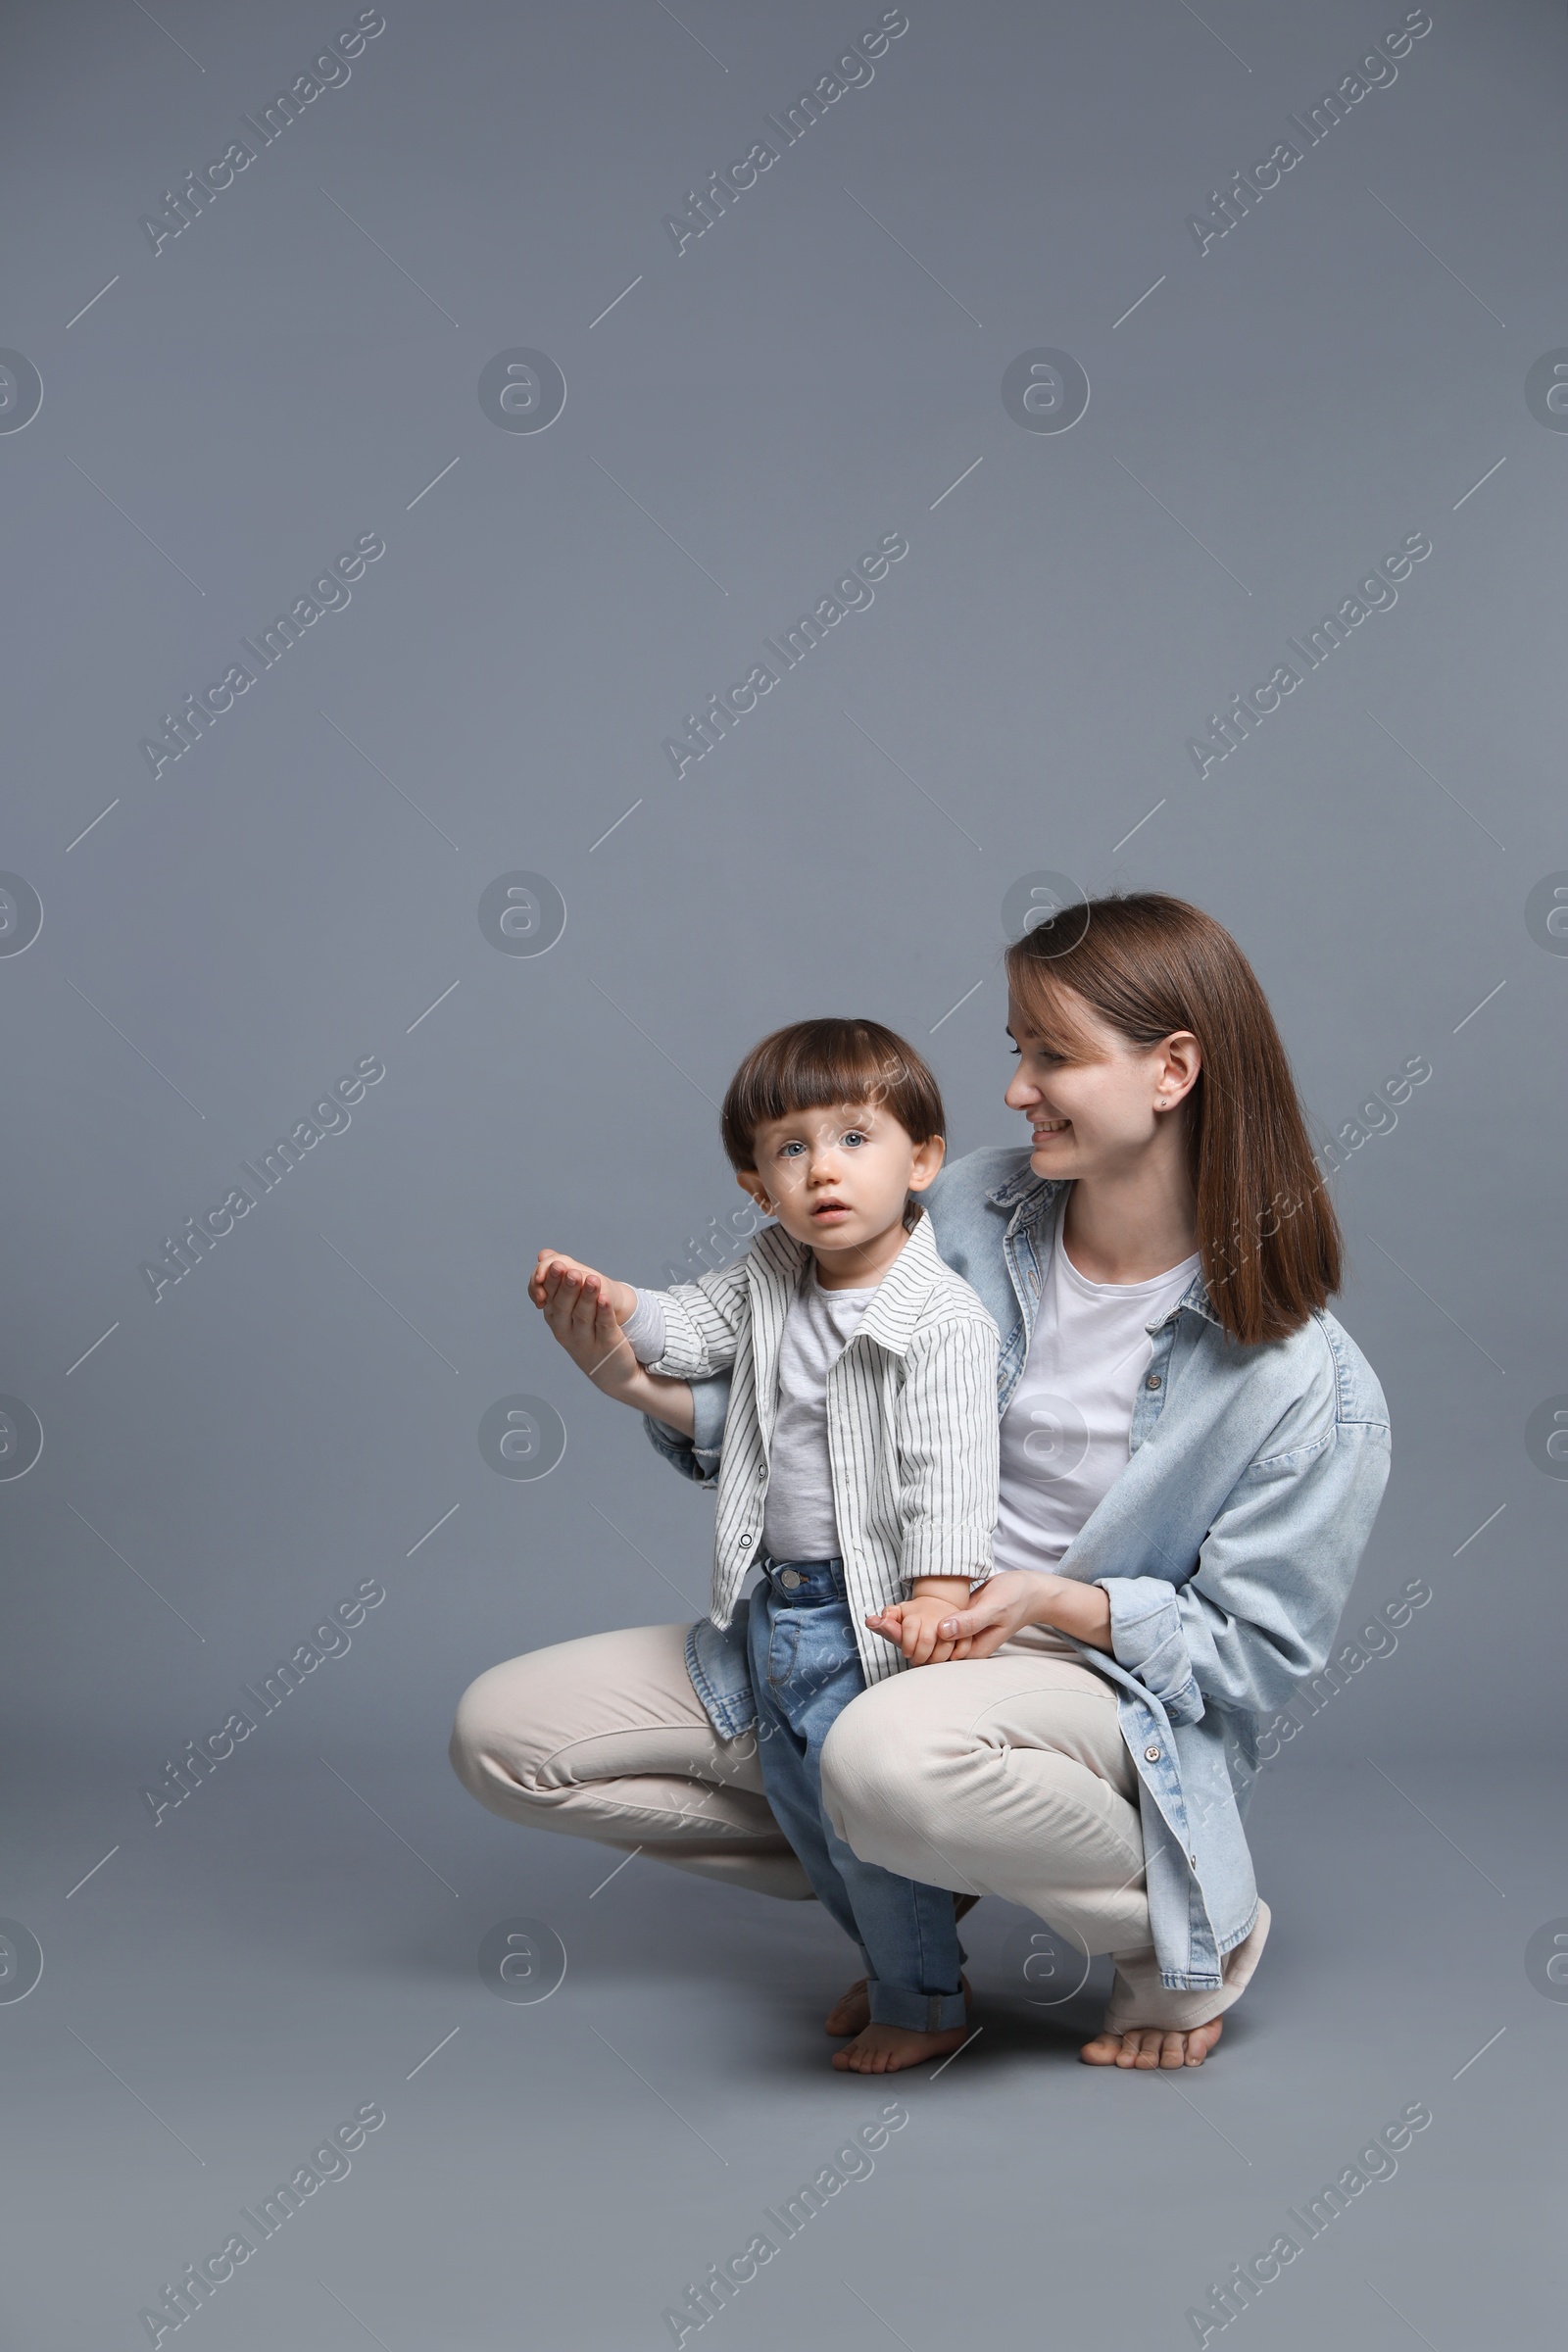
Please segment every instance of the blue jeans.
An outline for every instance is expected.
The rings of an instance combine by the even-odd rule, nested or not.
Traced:
[[[748,1620],[748,1645],[761,1772],[768,1803],[824,1906],[865,1955],[871,2020],[916,2031],[941,2031],[966,2023],[958,1971],[961,1958],[951,1890],[915,1883],[859,1860],[830,1827],[821,1804],[821,1748],[838,1714],[865,1689],[839,1561],[780,1562],[762,1559],[763,1586],[752,1596]]]

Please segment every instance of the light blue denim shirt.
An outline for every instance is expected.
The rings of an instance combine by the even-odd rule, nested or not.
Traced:
[[[1257,1772],[1259,1730],[1325,1662],[1389,1476],[1390,1439],[1386,1401],[1370,1366],[1332,1314],[1317,1312],[1288,1340],[1244,1348],[1223,1333],[1200,1274],[1152,1336],[1153,1353],[1134,1407],[1130,1459],[1055,1566],[1058,1574],[1100,1584],[1110,1599],[1113,1655],[1077,1643],[1085,1662],[1118,1685],[1120,1728],[1139,1775],[1148,1898],[1162,1982],[1173,1990],[1218,1987],[1223,1958],[1254,1926],[1258,1899],[1242,1818]],[[998,1147],[952,1162],[923,1197],[942,1257],[977,1291],[1002,1332],[998,1409],[1004,1412],[1024,1368],[1067,1187],[1034,1175],[1026,1152]],[[715,1635],[697,1643],[693,1679],[717,1731],[734,1738],[752,1716],[743,1645]],[[649,1420],[654,1445],[690,1477],[710,1484],[721,1446],[728,1383],[695,1386],[696,1430],[691,1442]]]

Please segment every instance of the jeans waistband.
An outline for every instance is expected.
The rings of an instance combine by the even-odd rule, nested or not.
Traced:
[[[758,1564],[765,1577],[772,1598],[783,1605],[808,1605],[847,1599],[843,1562],[840,1556],[817,1560],[779,1561],[764,1553],[760,1556]]]

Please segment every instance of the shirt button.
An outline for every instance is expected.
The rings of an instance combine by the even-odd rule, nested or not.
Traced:
[[[1156,1745],[1147,1745],[1144,1752],[1146,1760],[1152,1763],[1160,1760],[1162,1750]]]
[[[1158,1391],[1162,1385],[1162,1377],[1155,1373],[1151,1373],[1146,1380],[1146,1388],[1151,1391]]]

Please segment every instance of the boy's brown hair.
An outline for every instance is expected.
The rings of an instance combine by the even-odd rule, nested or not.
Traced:
[[[945,1116],[938,1082],[920,1055],[899,1036],[881,1024],[867,1019],[824,1017],[796,1023],[771,1033],[750,1051],[729,1084],[720,1111],[721,1140],[736,1171],[755,1171],[755,1136],[760,1125],[803,1111],[848,1103],[870,1103],[888,1110],[917,1145],[945,1135]]]

